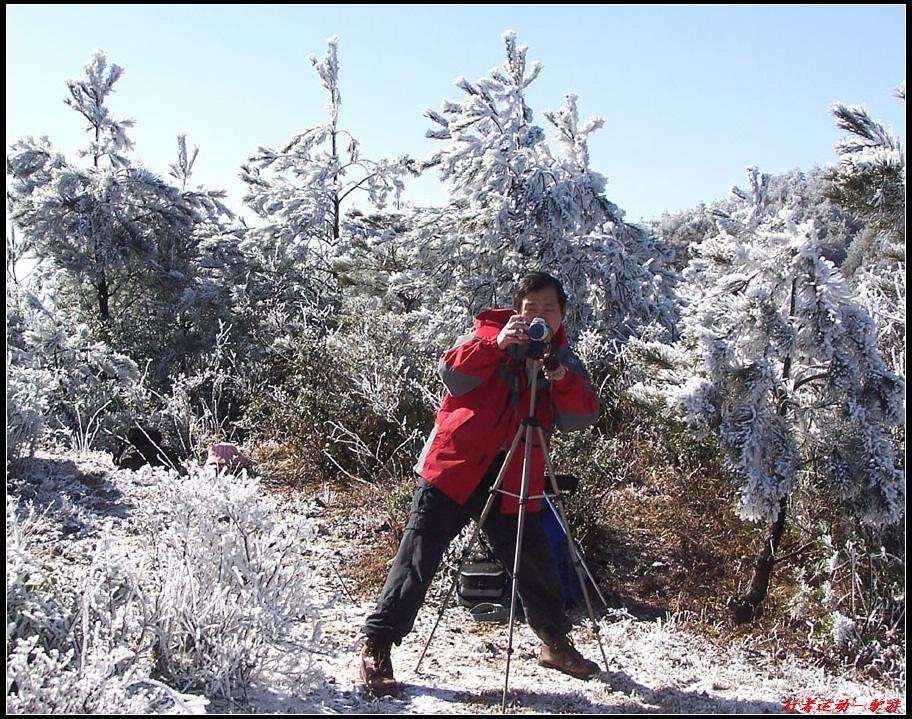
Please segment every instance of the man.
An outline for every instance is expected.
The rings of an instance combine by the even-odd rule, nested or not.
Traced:
[[[535,412],[547,437],[554,428],[565,430],[583,429],[597,420],[599,404],[582,363],[570,351],[562,324],[566,311],[566,296],[559,280],[545,273],[533,273],[521,279],[514,294],[514,309],[491,309],[476,316],[474,332],[461,337],[443,356],[438,368],[447,390],[432,430],[414,468],[420,476],[397,554],[373,613],[367,619],[362,632],[368,637],[361,652],[360,675],[373,695],[399,694],[389,652],[413,627],[414,621],[446,548],[472,517],[478,519],[519,425],[529,411],[531,395],[525,349],[529,344],[528,326],[534,317],[544,318],[552,332],[552,345],[561,365],[539,378]],[[542,641],[538,663],[586,680],[598,672],[598,665],[582,657],[567,637],[570,627],[564,609],[561,585],[540,521],[541,499],[528,500],[518,587],[529,625]],[[488,515],[483,530],[498,559],[512,571],[519,504],[520,493],[525,434],[503,479],[499,501]],[[544,455],[536,437],[532,451],[529,496],[542,495],[545,486]]]

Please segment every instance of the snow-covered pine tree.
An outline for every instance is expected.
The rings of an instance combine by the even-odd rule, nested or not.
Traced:
[[[749,167],[749,191],[733,188],[739,200],[737,212],[719,218],[718,233],[695,246],[680,289],[684,302],[680,341],[673,346],[656,343],[637,343],[646,357],[655,359],[654,383],[637,385],[630,393],[642,399],[664,399],[697,434],[713,434],[725,448],[744,520],[771,523],[755,564],[749,592],[732,602],[736,619],[744,622],[756,616],[767,593],[775,554],[785,526],[788,501],[800,476],[819,483],[833,500],[835,508],[875,528],[901,521],[904,511],[904,473],[896,467],[887,429],[904,421],[904,382],[885,365],[878,350],[873,323],[834,264],[823,258],[812,220],[796,226],[786,209],[773,216],[764,214],[769,205],[769,177]],[[800,473],[811,463],[817,471]]]
[[[864,106],[836,103],[832,110],[839,128],[849,133],[838,141],[836,147],[840,163],[828,174],[831,182],[830,196],[841,205],[850,208],[878,229],[894,233],[904,233],[905,217],[905,172],[904,153],[899,139],[881,123],[872,119]],[[905,87],[903,82],[895,93],[898,98],[905,100]]]
[[[872,119],[863,106],[836,103],[833,110],[839,128],[849,133],[836,144],[839,164],[828,172],[829,195],[834,201],[855,213],[867,223],[866,229],[858,235],[850,248],[844,268],[845,274],[852,278],[861,302],[872,316],[878,333],[880,345],[895,372],[905,376],[905,273],[905,167],[904,152],[899,139],[879,122]],[[905,84],[901,83],[895,95],[905,101]]]
[[[409,254],[408,269],[390,277],[390,291],[419,299],[424,307],[439,309],[439,330],[451,339],[454,323],[461,325],[484,306],[509,305],[512,282],[531,270],[546,270],[562,278],[573,310],[566,323],[572,334],[585,325],[610,335],[625,337],[654,320],[672,327],[675,309],[671,294],[675,276],[668,266],[670,252],[642,229],[624,222],[622,211],[605,197],[605,178],[589,166],[588,138],[603,124],[602,118],[579,119],[577,96],[569,93],[559,111],[543,113],[556,134],[563,153],[558,157],[549,149],[543,128],[533,122],[533,113],[526,101],[526,90],[543,69],[540,63],[527,64],[527,47],[517,45],[515,32],[504,33],[505,62],[475,83],[459,77],[454,84],[465,94],[459,102],[444,100],[440,112],[428,109],[424,114],[438,126],[426,135],[445,144],[422,166],[437,168],[450,193],[448,205],[419,213],[403,250]]]
[[[40,256],[51,258],[56,266],[92,288],[90,301],[104,323],[112,318],[112,298],[116,303],[118,292],[117,275],[130,266],[136,254],[146,260],[151,250],[143,241],[153,215],[158,215],[165,226],[182,224],[182,218],[172,212],[173,190],[144,170],[132,168],[124,153],[134,147],[126,132],[135,121],[114,119],[105,103],[124,70],[115,64],[108,67],[104,53],[97,51],[85,66],[85,79],[68,81],[70,96],[64,102],[86,119],[91,142],[78,154],[92,158],[92,168],[84,169],[71,165],[60,155],[54,155],[48,140],[27,137],[11,145],[6,171],[14,180],[10,200],[13,220],[30,236]],[[116,210],[135,209],[131,201],[138,207],[147,202],[149,215],[141,225],[135,222],[135,212],[121,215]]]
[[[262,221],[262,225],[248,229],[243,250],[254,260],[255,273],[248,288],[249,299],[275,316],[275,334],[283,337],[307,311],[306,307],[316,307],[338,300],[339,276],[336,260],[347,253],[347,239],[344,232],[344,206],[361,194],[376,208],[383,208],[392,196],[397,201],[403,188],[403,176],[415,168],[410,158],[370,160],[362,156],[359,141],[340,125],[341,97],[339,82],[338,40],[332,37],[323,58],[309,57],[329,98],[327,121],[298,133],[280,148],[262,147],[242,166],[241,179],[249,186],[244,201]]]
[[[175,343],[173,350],[180,361],[175,368],[187,372],[189,359],[198,357],[216,346],[221,323],[233,327],[233,337],[238,340],[247,335],[248,326],[242,318],[245,310],[236,301],[246,280],[249,264],[241,249],[246,227],[223,203],[226,193],[222,190],[215,191],[192,185],[193,167],[199,153],[198,146],[188,151],[186,134],[177,137],[177,160],[170,165],[170,176],[180,183],[180,196],[195,212],[187,286],[173,300]]]
[[[829,183],[824,169],[815,166],[806,171],[795,169],[781,175],[771,175],[766,190],[769,200],[765,212],[767,216],[777,214],[783,208],[789,207],[797,224],[813,219],[824,256],[838,266],[842,265],[846,257],[848,246],[865,225],[857,216],[828,198]],[[677,213],[663,213],[661,218],[646,223],[650,231],[675,250],[675,266],[682,271],[691,257],[689,247],[716,233],[715,219],[728,216],[737,211],[740,198],[732,195]]]
[[[182,192],[153,173],[132,162],[127,153],[134,146],[127,133],[134,121],[114,118],[107,103],[124,69],[108,62],[104,52],[95,51],[85,68],[84,78],[67,82],[70,95],[65,102],[86,120],[90,141],[79,154],[92,160],[87,168],[54,151],[48,138],[25,137],[10,145],[6,169],[10,180],[8,198],[11,220],[22,232],[40,263],[45,289],[55,293],[55,306],[91,328],[94,333],[114,348],[139,360],[161,356],[161,347],[174,347],[174,298],[192,286],[198,224],[226,211],[219,201],[220,193]],[[167,375],[164,359],[155,369],[159,379]]]

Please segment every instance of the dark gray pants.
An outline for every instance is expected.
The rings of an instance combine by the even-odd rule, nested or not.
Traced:
[[[504,457],[503,453],[494,461],[465,505],[461,506],[421,478],[413,494],[411,510],[397,554],[373,613],[367,618],[362,632],[377,641],[398,643],[413,628],[415,619],[446,549],[471,518],[478,520]],[[570,625],[565,614],[562,587],[538,513],[526,512],[518,588],[528,623],[539,636],[547,640],[569,633]],[[497,559],[512,573],[516,541],[517,515],[501,515],[498,498],[488,515],[483,532]]]

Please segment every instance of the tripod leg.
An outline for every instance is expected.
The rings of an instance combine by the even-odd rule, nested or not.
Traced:
[[[454,573],[452,582],[438,613],[437,618],[416,665],[415,672],[418,673],[424,657],[455,589],[462,568],[478,540],[483,526],[494,504],[499,489],[508,468],[516,452],[523,428],[519,426],[510,448],[498,473],[497,477],[490,490],[488,499],[477,523],[470,541],[461,554],[459,563]]]
[[[511,658],[513,650],[512,644],[517,590],[521,558],[523,533],[526,510],[525,506],[528,499],[529,475],[531,464],[532,440],[532,425],[527,425],[526,432],[524,458],[520,496],[514,563],[512,581],[507,658],[504,689],[502,699],[502,713],[506,713],[506,701],[508,689]]]
[[[608,664],[600,633],[600,628],[596,619],[587,587],[581,568],[580,557],[576,550],[575,542],[570,531],[570,527],[565,514],[559,488],[556,479],[543,431],[537,427],[538,437],[541,444],[547,470],[559,513],[559,519],[566,533],[571,560],[573,564],[582,589],[587,609],[599,646],[603,659],[606,671],[608,671]]]

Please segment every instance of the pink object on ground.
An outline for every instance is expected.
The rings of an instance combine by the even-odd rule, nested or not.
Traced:
[[[241,454],[235,445],[228,443],[218,443],[210,446],[208,456],[205,463],[208,465],[213,464],[220,467],[234,467],[239,466],[245,468],[249,468],[251,464],[248,458]]]

